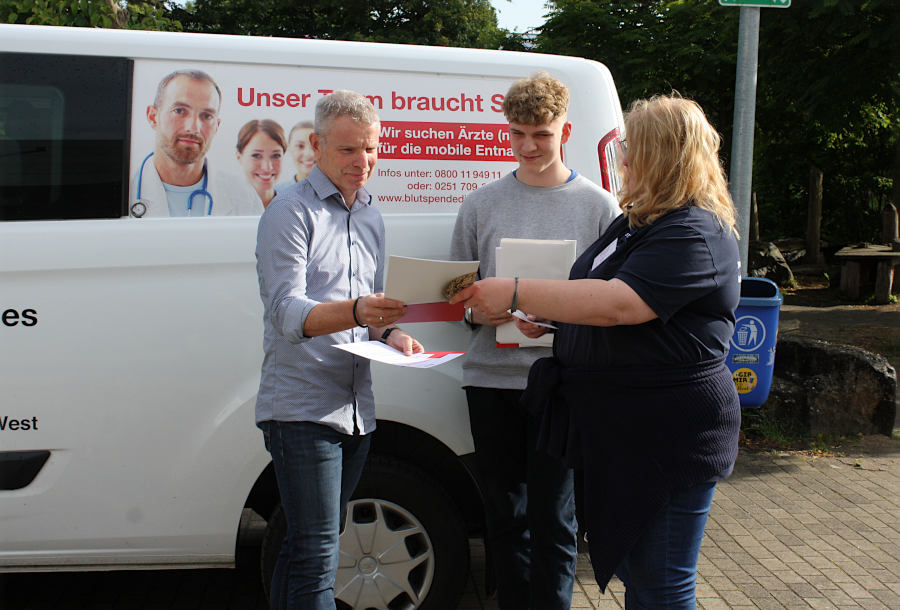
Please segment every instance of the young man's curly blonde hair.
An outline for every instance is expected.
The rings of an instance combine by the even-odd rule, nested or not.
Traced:
[[[502,108],[508,122],[534,126],[547,124],[558,118],[566,116],[569,102],[569,91],[565,85],[545,72],[538,72],[530,77],[518,80],[511,86],[505,97]]]
[[[717,216],[721,224],[737,234],[734,206],[728,190],[724,170],[718,155],[721,139],[696,102],[674,94],[633,101],[625,118],[626,147],[625,162],[629,173],[619,194],[620,206],[628,215],[630,226],[635,227],[647,225],[671,210],[689,205],[707,209]]]

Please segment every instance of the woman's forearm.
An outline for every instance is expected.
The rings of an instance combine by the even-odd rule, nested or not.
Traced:
[[[451,302],[465,302],[467,306],[491,316],[511,307],[514,290],[516,295],[516,308],[533,315],[561,322],[599,326],[639,324],[654,319],[657,314],[626,284],[617,278],[609,281],[591,279],[571,280],[519,279],[517,289],[515,280],[508,278],[487,278],[476,283],[457,295]]]

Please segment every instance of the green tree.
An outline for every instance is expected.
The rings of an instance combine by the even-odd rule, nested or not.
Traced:
[[[753,185],[759,196],[761,232],[768,238],[805,235],[809,167],[814,166],[825,172],[823,238],[836,244],[875,238],[879,230],[878,215],[900,174],[900,131],[898,105],[900,98],[900,11],[895,0],[795,0],[789,9],[762,9],[761,20]],[[674,90],[699,101],[724,139],[722,157],[729,168],[739,10],[708,0],[555,0],[537,39],[540,51],[582,56],[604,62],[613,73],[624,107],[633,99]]]
[[[837,245],[880,238],[880,211],[891,197],[892,186],[899,177],[892,165],[900,152],[900,26],[900,12],[894,0],[820,0],[796,3],[787,11],[763,11],[761,19],[759,81],[754,186],[759,193],[760,213],[771,227],[802,227],[806,217],[809,169],[814,166],[824,172],[823,207],[823,239]]]
[[[0,0],[0,18],[7,23],[66,26],[159,30],[180,30],[182,25],[170,17],[171,6],[167,0],[131,0],[127,2],[123,0]]]
[[[174,13],[189,31],[310,38],[318,38],[484,48],[497,48],[505,44],[515,45],[518,39],[497,26],[495,11],[488,0],[195,0]]]
[[[605,63],[613,75],[624,108],[634,99],[676,90],[683,95],[697,100],[705,109],[714,125],[721,131],[730,130],[732,119],[734,76],[737,40],[737,11],[722,11],[714,2],[648,0],[624,2],[612,0],[554,0],[550,5],[549,19],[539,30],[537,45],[539,51],[584,57]]]

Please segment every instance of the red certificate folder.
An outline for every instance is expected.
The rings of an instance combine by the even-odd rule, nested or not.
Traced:
[[[463,319],[464,315],[464,307],[461,302],[453,305],[445,301],[440,302],[424,303],[408,305],[407,313],[397,323],[448,321],[459,321]]]

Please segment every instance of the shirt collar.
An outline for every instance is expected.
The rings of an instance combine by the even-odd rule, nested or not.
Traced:
[[[308,177],[308,181],[313,188],[317,196],[324,201],[331,197],[337,195],[338,201],[343,202],[343,198],[339,190],[327,176],[315,165]],[[363,205],[371,205],[371,196],[364,187],[360,187],[356,196],[356,201]]]

